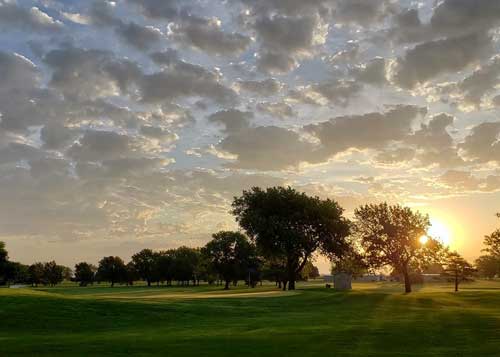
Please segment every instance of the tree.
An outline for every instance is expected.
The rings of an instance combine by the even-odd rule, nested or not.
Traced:
[[[225,282],[225,290],[229,289],[229,282],[244,278],[251,265],[251,263],[255,258],[255,248],[248,240],[246,236],[238,232],[223,231],[213,234],[213,238],[202,250],[202,254],[207,258],[210,263]]]
[[[63,281],[64,277],[64,267],[59,265],[57,265],[55,261],[51,261],[44,264],[44,268],[43,281],[44,285],[47,285],[54,286]]]
[[[44,281],[44,264],[39,262],[31,265],[30,265],[28,269],[29,281],[32,285],[38,286],[38,284],[42,284]]]
[[[311,261],[308,261],[305,265],[300,273],[300,279],[304,281],[306,281],[310,279],[314,279],[320,276],[319,271],[319,270],[316,266],[315,267]]]
[[[500,229],[497,229],[489,235],[485,236],[484,243],[484,244],[487,247],[483,250],[493,256],[500,258]],[[500,218],[500,212],[495,215],[499,218]]]
[[[173,278],[173,262],[172,251],[164,251],[156,253],[156,257],[155,261],[156,265],[155,269],[157,272],[160,281],[167,282],[167,285],[171,285]]]
[[[90,264],[85,262],[82,262],[75,265],[75,280],[77,283],[78,281],[80,286],[86,286],[93,283],[95,278],[96,268],[96,267]]]
[[[172,251],[172,256],[173,260],[172,267],[172,271],[173,279],[179,282],[186,283],[189,285],[189,281],[192,280],[196,283],[197,279],[198,267],[200,260],[200,253],[199,249],[191,248],[183,246],[176,249]]]
[[[7,276],[8,262],[8,253],[5,247],[5,243],[0,241],[0,285],[4,284],[7,280],[6,274]]]
[[[489,279],[493,279],[496,275],[500,275],[500,257],[496,257],[491,255],[483,255],[476,259],[475,264],[476,267],[480,276]]]
[[[359,239],[367,263],[374,268],[390,266],[403,276],[406,294],[411,292],[410,268],[428,264],[441,248],[440,243],[431,238],[425,245],[420,243],[419,238],[425,234],[430,225],[429,217],[413,211],[409,208],[398,205],[390,206],[386,203],[361,206],[355,210],[355,234]]]
[[[132,286],[134,282],[135,281],[139,279],[139,275],[136,268],[135,264],[131,261],[132,262],[127,263],[125,267],[124,275],[124,279],[122,279],[126,282],[127,286]]]
[[[116,256],[109,256],[103,258],[99,263],[99,265],[97,273],[101,281],[107,281],[111,283],[111,287],[114,287],[114,283],[125,281],[126,269],[125,264],[121,258]]]
[[[232,213],[236,216],[236,220],[254,242],[259,250],[268,259],[276,259],[284,262],[286,273],[286,279],[283,283],[284,290],[288,281],[288,290],[295,290],[295,283],[302,269],[317,251],[329,256],[341,256],[348,247],[346,238],[349,234],[350,224],[343,216],[343,210],[336,202],[329,199],[323,201],[317,197],[310,197],[291,188],[277,187],[269,188],[265,190],[255,187],[248,191],[243,191],[242,196],[234,199]]]
[[[148,286],[151,286],[151,282],[152,282],[155,275],[156,261],[156,257],[154,252],[150,249],[145,249],[137,253],[132,256],[132,261],[139,276],[142,280],[146,281]]]
[[[357,253],[353,250],[347,253],[340,259],[333,259],[331,262],[331,274],[343,273],[347,273],[356,278],[362,276],[368,272],[368,264],[364,260],[361,254]]]
[[[445,268],[445,275],[452,277],[454,281],[455,291],[458,293],[459,285],[462,281],[466,281],[470,277],[471,277],[475,270],[473,268],[467,261],[456,252],[449,252],[447,255],[446,260],[444,264]]]

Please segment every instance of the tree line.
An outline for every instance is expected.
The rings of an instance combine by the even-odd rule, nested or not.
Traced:
[[[275,187],[264,189],[255,187],[234,198],[231,211],[240,227],[240,232],[223,231],[213,234],[212,239],[202,248],[183,247],[164,251],[143,250],[133,255],[131,261],[126,264],[121,258],[113,256],[103,257],[97,267],[83,261],[75,266],[73,279],[83,286],[97,282],[105,281],[114,284],[130,284],[141,279],[149,285],[154,284],[170,284],[198,285],[201,280],[213,284],[221,284],[226,289],[242,280],[251,287],[263,280],[272,280],[280,289],[294,290],[296,281],[319,276],[318,269],[311,263],[318,254],[326,256],[333,262],[334,270],[352,273],[389,267],[404,281],[405,292],[409,293],[416,274],[433,265],[440,265],[444,273],[454,279],[457,291],[459,282],[467,279],[476,269],[456,252],[451,252],[434,237],[429,237],[424,244],[420,238],[426,234],[430,226],[429,217],[406,207],[384,203],[364,205],[354,211],[354,217],[351,221],[345,217],[343,208],[333,200],[309,196],[289,187]],[[17,274],[16,280],[23,276],[32,284],[55,284],[62,280],[69,270],[54,263],[37,263],[27,267],[21,264],[8,262],[5,248],[0,245],[0,281]],[[492,277],[499,274],[500,230],[485,238],[488,254],[476,260],[477,270],[486,276]],[[490,267],[495,261],[496,270]]]

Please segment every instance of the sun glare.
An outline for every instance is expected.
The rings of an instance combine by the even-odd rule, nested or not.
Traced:
[[[432,238],[436,239],[446,246],[450,246],[452,242],[452,240],[450,232],[447,226],[442,223],[439,221],[431,219],[431,225],[427,232],[428,236],[432,237]],[[427,242],[428,238],[429,237],[425,236]],[[422,242],[423,237],[421,237],[420,240]]]
[[[423,245],[424,245],[429,241],[429,237],[425,235],[424,235],[419,238],[419,242]]]

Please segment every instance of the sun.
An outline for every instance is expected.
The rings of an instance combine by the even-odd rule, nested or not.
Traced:
[[[433,219],[431,219],[431,225],[427,232],[427,235],[435,239],[436,239],[446,246],[450,246],[452,242],[452,239],[451,234],[447,226],[441,222],[437,220]],[[420,240],[422,242],[423,237],[421,237]],[[426,243],[429,237],[425,236],[427,238]]]
[[[424,245],[429,241],[429,237],[427,235],[423,235],[419,238],[419,242],[423,245]]]

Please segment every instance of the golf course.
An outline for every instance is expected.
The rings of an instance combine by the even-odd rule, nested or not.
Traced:
[[[412,294],[402,294],[400,284],[387,282],[375,283],[354,283],[352,292],[340,292],[325,288],[321,280],[298,283],[296,291],[280,291],[272,284],[264,284],[253,289],[241,284],[226,291],[219,286],[200,285],[195,287],[117,286],[112,288],[105,284],[82,287],[68,283],[52,288],[0,288],[0,356],[118,356],[123,355],[236,356],[500,356],[500,281],[478,281],[461,284],[461,291],[454,293],[452,284],[438,283],[414,286]]]

